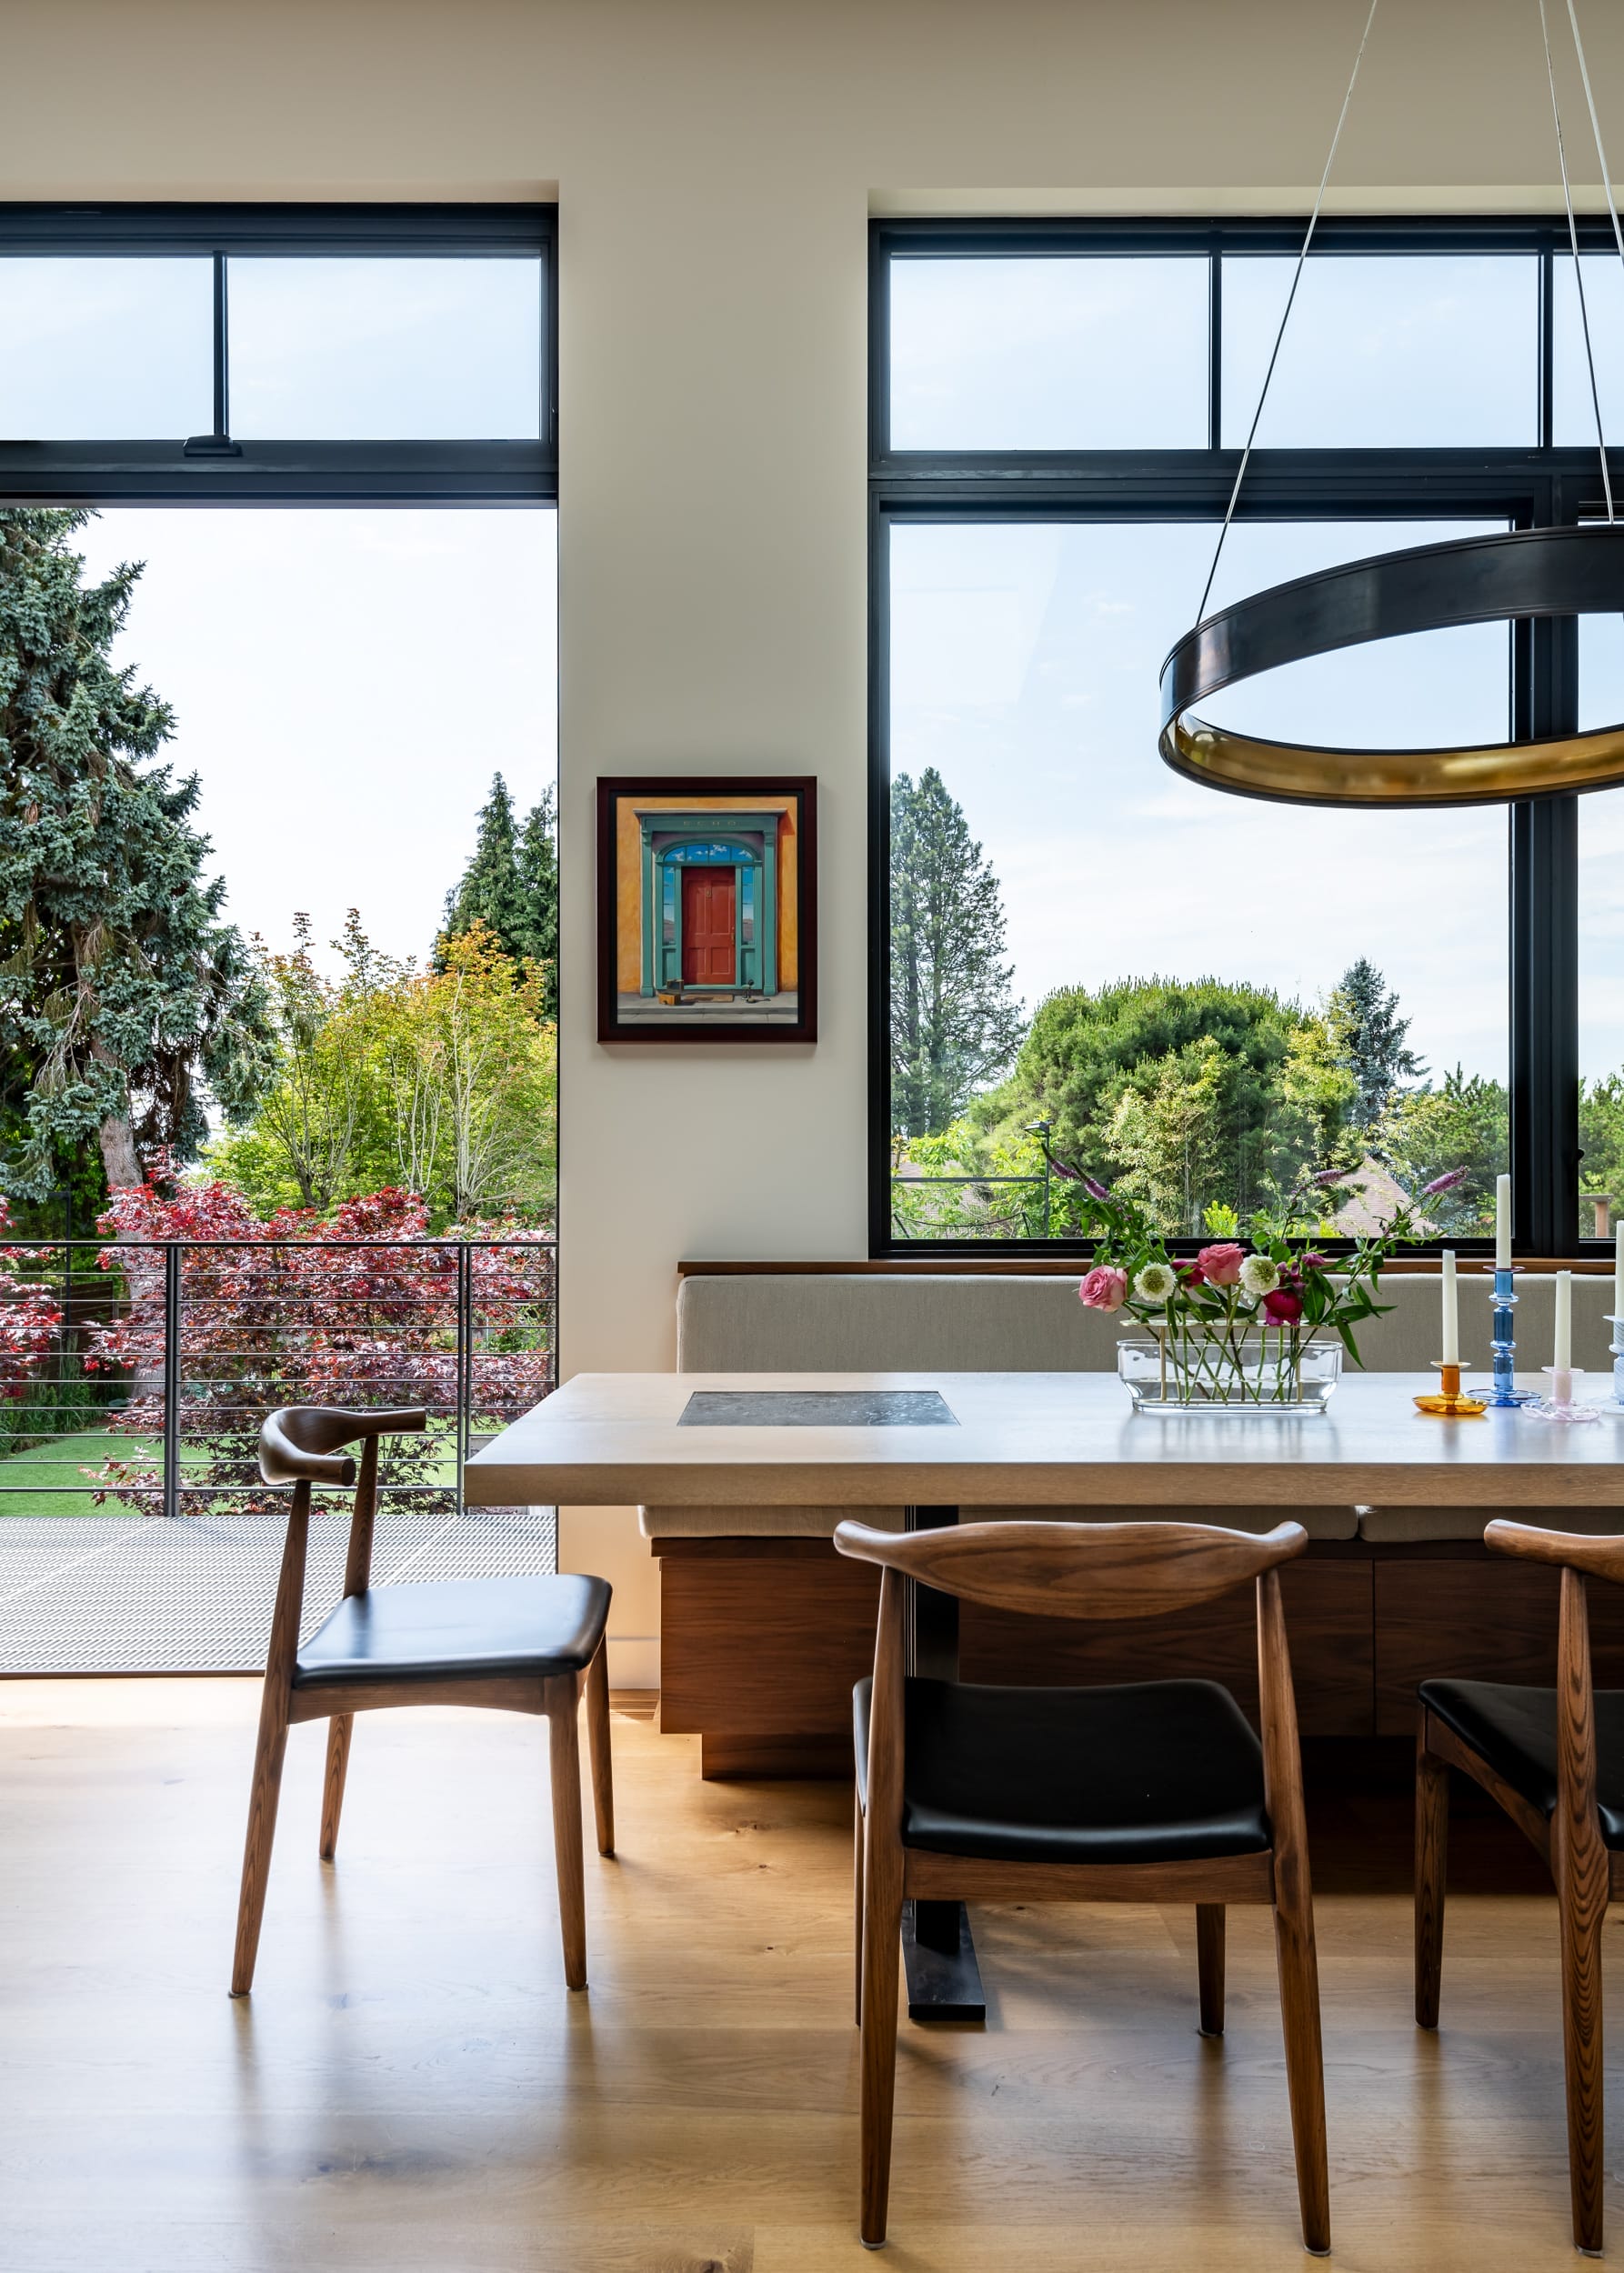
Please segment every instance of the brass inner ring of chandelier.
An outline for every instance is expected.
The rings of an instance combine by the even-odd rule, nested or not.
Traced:
[[[1367,642],[1463,624],[1624,612],[1624,524],[1595,524],[1473,536],[1372,556],[1263,590],[1207,617],[1174,646],[1161,669],[1161,755],[1173,770],[1216,789],[1272,800],[1338,807],[1470,805],[1624,785],[1624,723],[1571,735],[1470,746],[1384,750],[1277,743],[1221,727],[1193,715],[1194,706],[1217,691],[1284,665]]]

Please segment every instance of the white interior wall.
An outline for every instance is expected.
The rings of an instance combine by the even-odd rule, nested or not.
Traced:
[[[675,1266],[681,1256],[848,1257],[864,1252],[865,365],[867,220],[871,211],[1307,211],[1365,15],[1365,0],[10,0],[0,24],[0,73],[7,92],[0,195],[11,198],[561,199],[562,1302],[566,1370],[670,1364]],[[592,789],[599,772],[767,768],[820,776],[821,1042],[813,1049],[604,1049],[593,1040]],[[1406,0],[1378,15],[1330,201],[1342,210],[1549,207],[1558,195],[1534,0]],[[616,1579],[618,1680],[650,1678],[657,1605],[650,1568],[627,1513],[570,1517],[566,1557]],[[1582,15],[1601,102],[1624,85],[1624,16],[1589,5]],[[1579,91],[1566,70],[1573,148],[1585,152]],[[460,800],[484,789],[481,754],[470,751]]]

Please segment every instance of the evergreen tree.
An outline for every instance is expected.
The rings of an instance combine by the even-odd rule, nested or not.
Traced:
[[[545,999],[546,1016],[556,1016],[557,880],[554,792],[550,785],[519,827],[504,776],[496,775],[489,797],[479,814],[476,850],[459,885],[447,896],[442,940],[436,949],[435,969],[446,969],[446,946],[481,923],[496,936],[504,953],[516,960],[528,959],[546,966]]]
[[[1429,1069],[1405,1044],[1410,1021],[1398,1016],[1398,995],[1366,956],[1349,966],[1327,1004],[1327,1016],[1338,1061],[1353,1076],[1355,1090],[1348,1114],[1352,1126],[1370,1129],[1398,1096],[1404,1083],[1422,1079]]]
[[[520,941],[520,954],[545,966],[544,1016],[556,1021],[557,1013],[558,909],[558,872],[554,789],[550,784],[527,816],[518,839],[516,866],[526,911],[526,932]]]
[[[1021,1006],[1011,994],[1012,966],[1005,962],[1006,922],[997,879],[936,768],[926,768],[916,784],[902,774],[893,783],[891,826],[891,1054],[893,1127],[914,1136],[939,1133],[959,1115],[972,1094],[1007,1069],[1021,1041]]]
[[[125,564],[100,586],[82,585],[83,560],[68,546],[85,512],[0,506],[0,1182],[15,1195],[39,1200],[98,1147],[109,1187],[140,1183],[142,1151],[166,1145],[183,1160],[194,1156],[207,1129],[198,1089],[205,1080],[228,1111],[247,1108],[269,1075],[272,1049],[265,992],[236,929],[219,921],[226,886],[201,875],[209,843],[192,827],[198,784],[149,762],[174,730],[171,709],[108,660],[141,568]]]

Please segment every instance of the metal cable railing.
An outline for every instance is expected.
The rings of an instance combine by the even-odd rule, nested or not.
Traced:
[[[265,1411],[284,1404],[425,1407],[430,1417],[426,1435],[386,1439],[379,1486],[386,1505],[453,1514],[460,1507],[463,1466],[479,1440],[544,1397],[556,1383],[556,1250],[550,1237],[490,1238],[0,1241],[0,1514],[82,1514],[106,1507],[163,1517],[269,1512],[281,1499],[260,1483],[255,1448]]]

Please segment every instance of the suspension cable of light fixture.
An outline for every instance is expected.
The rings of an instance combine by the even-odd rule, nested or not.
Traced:
[[[1326,160],[1268,363],[1197,613],[1197,622],[1202,621],[1248,465],[1281,346],[1320,215],[1330,175],[1379,2],[1372,0],[1328,148]]]
[[[1545,0],[1537,0],[1539,17],[1554,128],[1580,317],[1581,329],[1603,486],[1606,520],[1611,525],[1616,518],[1579,247],[1576,215],[1567,160]],[[1578,44],[1577,16],[1572,16],[1574,34]]]
[[[1624,526],[1617,521],[1545,0],[1539,9],[1606,503],[1606,522],[1529,528],[1418,546],[1332,567],[1251,596],[1207,616],[1206,611],[1348,110],[1376,11],[1372,1],[1194,626],[1163,664],[1161,755],[1172,768],[1207,786],[1272,800],[1346,806],[1487,803],[1624,784],[1624,724],[1520,743],[1392,751],[1276,743],[1217,726],[1195,715],[1194,706],[1215,692],[1284,665],[1371,641],[1459,625],[1624,612]],[[1575,5],[1566,1],[1617,247],[1624,264],[1624,242]]]

